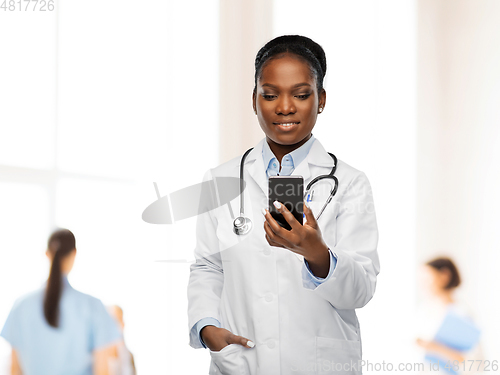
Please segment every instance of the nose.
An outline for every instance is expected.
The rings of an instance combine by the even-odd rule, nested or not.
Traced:
[[[286,115],[293,114],[296,112],[296,108],[294,104],[293,99],[291,96],[285,95],[280,95],[276,103],[276,107],[275,110],[276,114]]]

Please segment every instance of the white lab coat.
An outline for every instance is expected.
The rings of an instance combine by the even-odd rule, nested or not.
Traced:
[[[263,138],[248,155],[245,162],[245,215],[253,221],[253,230],[243,237],[233,234],[233,219],[226,205],[200,215],[197,223],[196,262],[192,264],[188,288],[188,315],[190,334],[190,345],[195,348],[202,348],[193,326],[201,319],[209,316],[218,319],[224,328],[255,343],[255,347],[251,349],[235,344],[228,345],[219,352],[210,351],[211,359],[209,374],[273,375],[304,374],[361,374],[359,363],[362,353],[360,328],[355,309],[365,306],[374,295],[379,267],[377,249],[378,233],[370,184],[365,174],[338,160],[336,175],[339,181],[338,192],[318,221],[324,240],[337,257],[337,265],[330,278],[317,288],[307,278],[303,257],[287,249],[269,246],[265,238],[264,219],[260,209],[268,207],[267,188],[268,181],[262,157]],[[333,163],[332,159],[316,138],[307,157],[293,170],[293,175],[303,175],[305,187],[316,176],[330,173]],[[206,172],[204,181],[217,177],[239,177],[240,156]],[[318,182],[310,207],[316,216],[329,194],[330,188],[329,182]],[[240,197],[231,201],[232,212],[238,217]],[[336,366],[344,366],[344,370],[335,372]]]

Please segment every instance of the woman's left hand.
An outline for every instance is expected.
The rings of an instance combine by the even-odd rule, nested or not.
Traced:
[[[465,358],[462,353],[458,351],[448,347],[433,340],[425,340],[418,338],[416,340],[416,344],[425,349],[426,351],[433,352],[440,354],[449,360],[453,361],[464,362]]]
[[[266,233],[266,239],[271,246],[282,247],[301,255],[305,258],[314,274],[319,277],[326,277],[330,267],[330,257],[328,247],[322,237],[321,231],[311,210],[304,201],[304,213],[307,221],[302,225],[298,222],[291,212],[282,204],[277,209],[283,216],[290,225],[292,229],[288,230],[280,226],[272,216],[267,209],[265,215],[264,229]]]
[[[427,350],[431,351],[435,350],[436,346],[434,341],[425,340],[418,338],[416,340],[416,344],[421,347]]]

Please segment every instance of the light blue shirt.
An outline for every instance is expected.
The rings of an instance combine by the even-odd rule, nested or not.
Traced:
[[[75,290],[71,286],[66,277],[63,277],[63,290],[61,296],[59,308],[59,328],[53,328],[46,322],[43,311],[43,300],[46,286],[18,299],[11,310],[0,335],[8,341],[16,351],[23,371],[23,375],[92,375],[92,354],[93,350],[105,347],[121,339],[121,333],[116,323],[106,310],[102,302],[98,299]]]
[[[296,166],[298,166],[307,156],[316,138],[311,133],[311,136],[302,146],[283,156],[280,170],[280,164],[271,149],[267,141],[264,142],[262,151],[262,155],[266,172],[268,177],[279,175],[287,176],[291,175]]]
[[[294,170],[307,156],[315,140],[315,136],[311,134],[311,136],[303,145],[282,157],[281,167],[270,147],[266,140],[265,140],[262,151],[262,155],[268,178],[275,175],[287,176],[291,175]],[[306,279],[308,282],[312,282],[314,286],[318,286],[322,283],[329,279],[335,268],[337,261],[331,250],[329,248],[330,262],[330,267],[329,272],[326,278],[321,278],[314,275],[310,269],[308,262],[304,258],[304,267],[302,273],[302,277]],[[221,326],[220,322],[216,319],[212,317],[208,317],[202,319],[196,323],[195,328],[202,345],[206,348],[206,346],[201,337],[200,332],[206,325],[213,325],[220,328]]]

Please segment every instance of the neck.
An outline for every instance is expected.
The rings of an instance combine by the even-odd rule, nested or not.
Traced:
[[[449,304],[454,303],[454,299],[451,290],[442,290],[437,293],[437,297],[443,302],[446,304]]]
[[[277,159],[281,166],[281,161],[284,156],[285,155],[295,150],[301,146],[305,143],[311,138],[312,134],[309,134],[309,135],[299,142],[295,144],[289,145],[284,145],[276,143],[266,136],[266,140],[271,150]]]

